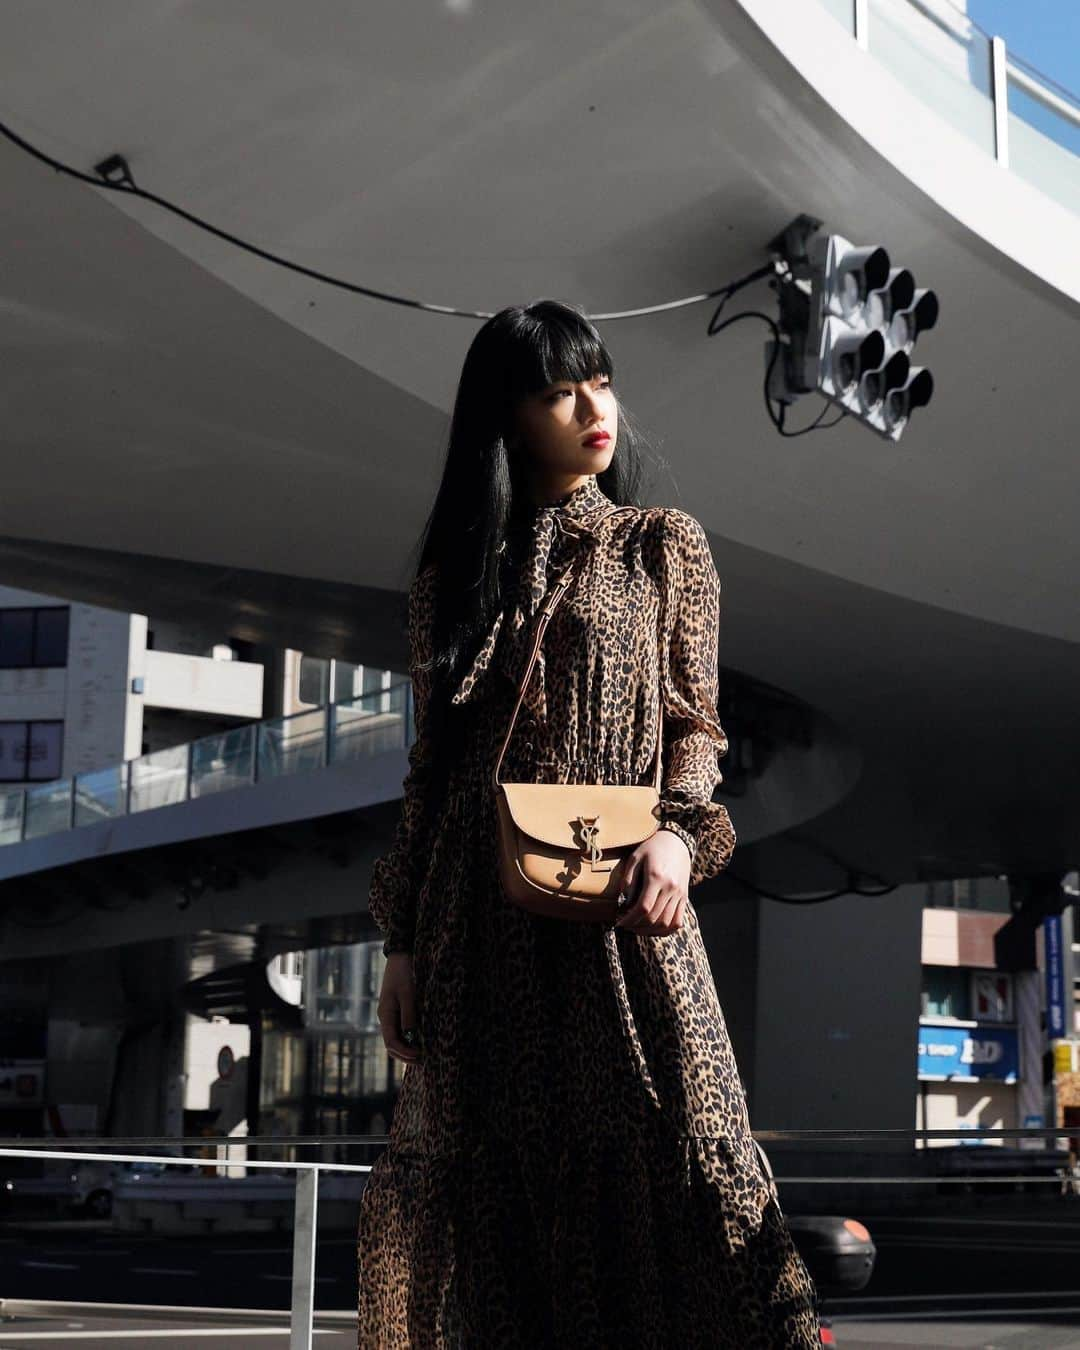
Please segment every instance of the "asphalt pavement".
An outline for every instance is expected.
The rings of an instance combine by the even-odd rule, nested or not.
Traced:
[[[1060,1202],[940,1207],[937,1212],[860,1214],[878,1248],[873,1278],[860,1294],[823,1299],[840,1350],[899,1350],[903,1347],[986,1350],[1080,1350],[1080,1201],[1062,1198]],[[151,1312],[114,1318],[83,1307],[76,1316],[0,1318],[0,1350],[12,1350],[39,1339],[43,1346],[142,1346],[242,1347],[249,1350],[289,1344],[286,1312],[290,1300],[292,1245],[288,1232],[182,1237],[112,1231],[107,1223],[72,1220],[0,1225],[0,1299],[67,1300],[205,1309],[189,1324]],[[315,1306],[324,1319],[332,1309],[338,1319],[318,1327],[316,1346],[355,1345],[356,1249],[354,1234],[329,1231],[318,1236]],[[261,1310],[240,1320],[225,1311],[238,1307]]]

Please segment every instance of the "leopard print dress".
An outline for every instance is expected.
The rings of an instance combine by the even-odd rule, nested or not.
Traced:
[[[359,1350],[653,1350],[660,1347],[789,1350],[821,1345],[816,1288],[793,1243],[764,1155],[750,1133],[745,1095],[691,900],[680,929],[663,937],[533,915],[504,901],[497,882],[496,819],[490,773],[514,706],[533,618],[551,583],[573,553],[579,577],[550,622],[502,767],[502,781],[652,782],[658,714],[663,713],[661,821],[691,849],[691,887],[728,865],[736,840],[727,809],[711,800],[727,740],[717,716],[719,582],[704,530],[694,517],[676,508],[629,507],[598,520],[612,505],[592,475],[557,503],[535,508],[519,586],[452,697],[470,720],[469,753],[455,765],[443,800],[421,838],[421,803],[428,763],[425,661],[435,597],[434,564],[418,574],[409,594],[409,629],[416,730],[396,835],[372,871],[368,905],[389,950],[412,951],[422,1058],[405,1068],[386,1147],[372,1167],[361,1202],[358,1238]]]

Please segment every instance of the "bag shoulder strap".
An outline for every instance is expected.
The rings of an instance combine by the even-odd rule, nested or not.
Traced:
[[[499,773],[524,696],[527,685],[535,664],[547,626],[555,610],[575,578],[576,559],[563,570],[542,606],[528,661],[520,682],[517,700],[501,745],[493,773],[494,787],[500,786]],[[661,690],[657,721],[657,737],[655,755],[654,785],[659,795],[661,787],[662,765],[662,738],[663,704]],[[634,509],[623,507],[611,507],[598,518],[604,520],[621,510]]]

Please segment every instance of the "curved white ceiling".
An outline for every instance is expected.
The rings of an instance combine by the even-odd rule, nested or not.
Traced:
[[[760,403],[764,325],[745,323],[707,340],[708,305],[602,326],[620,365],[622,393],[666,453],[671,470],[652,495],[693,507],[713,534],[945,609],[1075,640],[1076,467],[1068,383],[1075,365],[1076,307],[934,204],[795,77],[769,81],[729,39],[725,26],[759,60],[735,5],[660,4],[487,8],[464,3],[430,9],[423,23],[402,5],[263,4],[243,11],[185,3],[25,6],[5,24],[2,116],[17,132],[85,171],[114,150],[127,155],[139,184],[300,263],[424,300],[487,310],[548,293],[599,311],[643,305],[717,286],[764,260],[764,243],[801,208],[851,238],[879,240],[941,294],[942,321],[917,350],[938,381],[933,403],[893,446],[850,424],[792,442],[775,436]],[[354,297],[248,256],[155,205],[71,181],[3,144],[5,434],[12,471],[5,488],[4,533],[397,586],[403,549],[430,500],[456,374],[476,323]],[[1046,200],[987,161],[1005,216]],[[955,170],[956,137],[940,127],[940,153],[919,141],[927,182]],[[924,127],[927,111],[891,89],[896,124]],[[762,285],[731,302],[770,306]]]
[[[295,262],[426,301],[488,311],[548,294],[606,313],[713,289],[766,261],[765,244],[800,210],[853,239],[879,241],[941,295],[942,319],[917,350],[938,381],[933,402],[894,446],[853,425],[782,441],[761,406],[765,325],[747,320],[709,339],[709,303],[601,326],[618,362],[621,393],[658,448],[650,499],[689,508],[709,529],[725,587],[723,664],[798,695],[834,719],[866,759],[859,791],[814,830],[835,851],[896,877],[1035,868],[1075,857],[1079,606],[1076,601],[1078,477],[1071,397],[1077,336],[1075,220],[958,139],[901,89],[887,89],[897,126],[913,127],[909,150],[879,123],[852,128],[860,82],[882,80],[835,24],[798,45],[806,5],[770,6],[793,21],[783,49],[764,29],[767,4],[703,3],[444,5],[423,12],[401,5],[99,3],[8,6],[0,58],[0,119],[47,152],[86,171],[114,151],[126,155],[139,184]],[[152,204],[70,180],[0,140],[0,374],[4,446],[0,565],[5,581],[144,612],[200,606],[245,635],[390,664],[403,639],[386,593],[406,585],[408,556],[433,496],[457,373],[477,322],[360,299],[248,255]],[[835,883],[835,862],[797,851],[782,884],[811,889]],[[772,306],[762,284],[733,299],[727,312]],[[818,411],[810,398],[790,416],[800,426]],[[1006,232],[1028,221],[1024,247]],[[965,181],[984,194],[958,203]]]
[[[140,185],[297,262],[426,301],[486,310],[548,294],[597,312],[656,303],[717,286],[764,261],[764,243],[800,209],[852,238],[879,240],[941,295],[942,321],[918,349],[938,381],[933,404],[894,446],[851,424],[791,442],[774,434],[760,402],[764,327],[747,322],[707,339],[708,304],[602,326],[620,367],[622,393],[669,461],[651,495],[692,508],[716,537],[947,610],[1074,641],[1080,634],[1075,592],[1077,477],[1068,386],[1075,366],[1076,306],[942,209],[852,130],[799,77],[762,78],[760,34],[734,4],[483,6],[465,1],[430,8],[421,25],[410,6],[267,1],[240,9],[159,3],[23,6],[6,16],[0,117],[44,150],[87,171],[112,151],[125,154]],[[4,278],[0,309],[7,458],[3,534],[399,587],[402,560],[431,500],[457,371],[477,323],[353,297],[248,255],[152,204],[59,176],[5,142],[0,149]],[[1044,198],[987,162],[1010,220]],[[947,171],[955,148],[944,127],[930,183]],[[897,123],[928,114],[890,91]],[[731,302],[770,306],[763,284]],[[811,398],[791,415],[795,425],[817,410]]]

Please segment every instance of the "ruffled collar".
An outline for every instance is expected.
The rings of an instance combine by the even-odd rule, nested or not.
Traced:
[[[554,502],[534,508],[538,513],[554,512],[560,517],[578,520],[585,520],[599,509],[610,507],[614,504],[604,493],[598,483],[597,476],[593,474],[588,476],[568,493]]]
[[[533,630],[533,620],[550,588],[549,566],[556,556],[561,566],[568,562],[567,547],[580,568],[584,551],[596,545],[601,515],[614,505],[599,486],[596,475],[590,475],[555,502],[531,506],[526,520],[529,536],[527,551],[521,568],[519,584],[494,619],[468,669],[450,700],[457,705],[471,699],[483,675],[491,667],[500,634],[504,628],[501,659],[494,664],[516,685],[521,679]],[[545,684],[544,653],[542,645],[525,694],[524,704],[537,718],[547,717]]]

